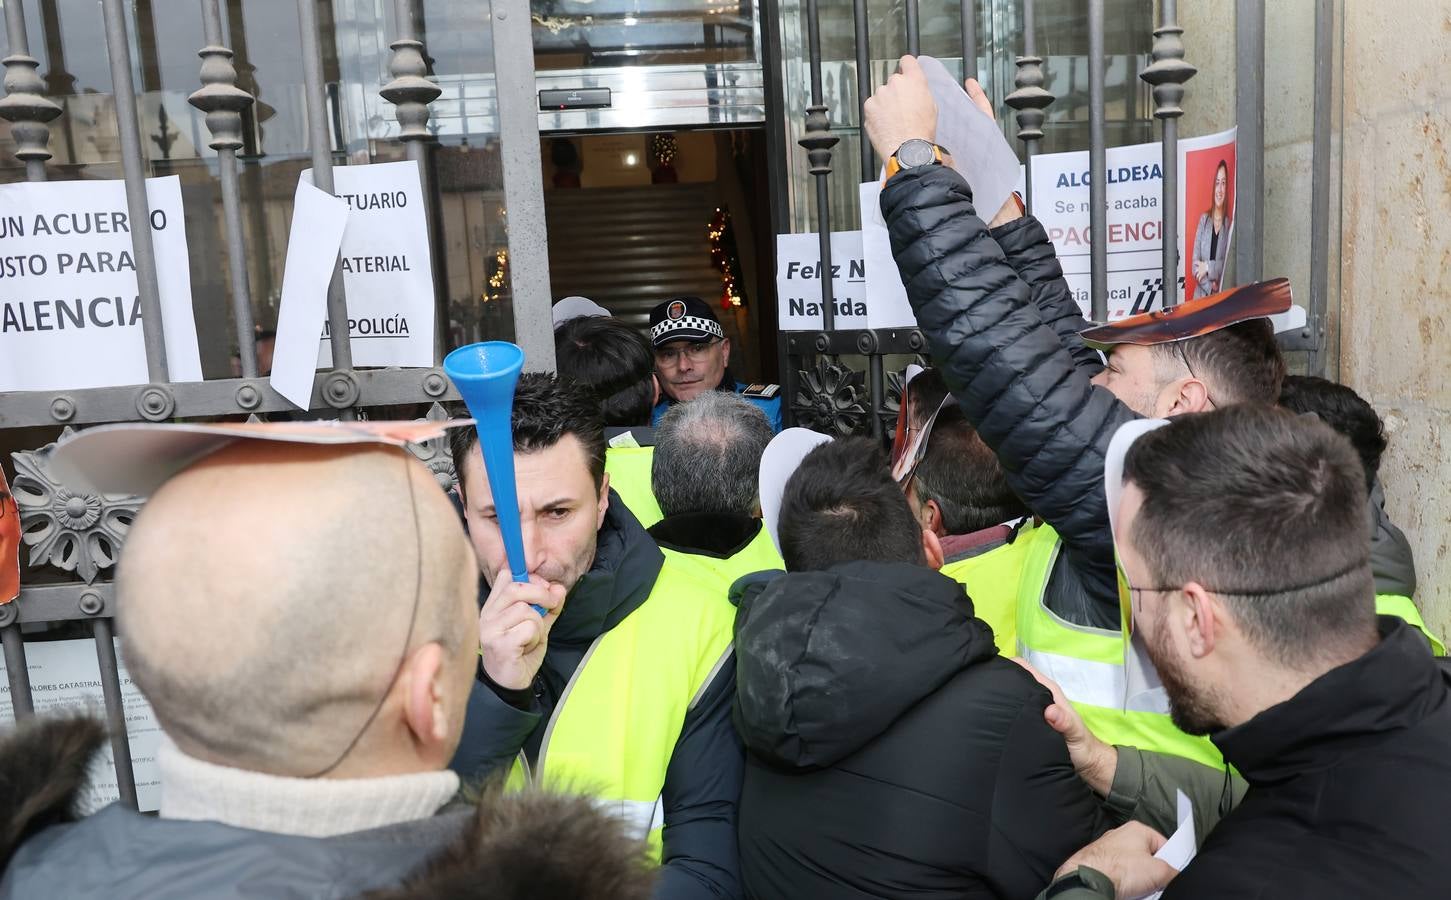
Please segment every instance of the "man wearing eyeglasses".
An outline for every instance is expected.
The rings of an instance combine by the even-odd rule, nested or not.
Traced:
[[[1060,900],[1136,897],[1165,886],[1164,900],[1207,898],[1442,898],[1451,879],[1451,833],[1445,828],[1444,801],[1451,789],[1451,670],[1433,657],[1423,635],[1395,615],[1377,615],[1370,534],[1365,526],[1365,473],[1349,443],[1320,420],[1271,407],[1240,405],[1198,416],[1132,423],[1117,431],[1104,465],[1125,623],[1164,681],[1174,721],[1188,733],[1209,735],[1235,773],[1105,742],[1090,732],[1057,688],[1045,719],[1064,735],[1077,772],[1115,811],[1134,820],[1070,856],[1044,897]],[[1193,806],[1198,852],[1179,872],[1152,856],[1178,824],[1176,794],[1182,790]]]
[[[678,297],[657,305],[650,314],[650,338],[654,348],[656,366],[663,395],[653,412],[652,424],[656,424],[673,404],[689,400],[708,390],[733,391],[762,409],[775,432],[780,432],[782,425],[780,386],[773,384],[736,382],[729,373],[730,342],[714,312],[708,304],[696,297]]]

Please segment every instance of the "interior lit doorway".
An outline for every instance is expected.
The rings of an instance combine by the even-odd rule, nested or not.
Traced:
[[[699,296],[714,307],[732,343],[731,370],[738,380],[776,379],[775,316],[765,131],[760,127],[546,135],[541,140],[551,285],[555,299],[576,295],[593,299],[627,322],[644,330],[651,307],[664,300],[683,295]]]

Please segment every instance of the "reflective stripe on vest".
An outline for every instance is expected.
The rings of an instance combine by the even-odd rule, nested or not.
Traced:
[[[730,658],[735,609],[726,598],[695,574],[667,559],[648,599],[622,621],[595,640],[571,677],[550,718],[533,771],[521,753],[507,783],[516,790],[529,783],[592,796],[601,808],[616,813],[632,825],[635,834],[648,840],[656,862],[661,858],[664,817],[662,795],[666,772],[685,719]]]
[[[1062,543],[1055,530],[1042,524],[1029,535],[1016,612],[1018,652],[1043,673],[1058,683],[1095,735],[1107,742],[1177,755],[1220,768],[1224,759],[1208,738],[1186,735],[1169,719],[1167,699],[1162,688],[1126,699],[1124,664],[1125,646],[1122,632],[1072,624],[1048,610],[1043,600]]]
[[[661,520],[663,515],[652,492],[651,480],[654,446],[646,447],[612,447],[607,449],[605,469],[609,477],[609,486],[615,490],[643,527],[648,528]]]
[[[1446,648],[1443,642],[1427,629],[1420,612],[1411,598],[1402,595],[1380,594],[1376,598],[1376,610],[1378,614],[1396,616],[1420,631],[1430,644],[1433,654],[1437,656],[1446,656]]]
[[[1016,650],[1018,593],[1028,557],[1034,527],[1030,525],[1020,529],[1012,543],[1004,544],[977,555],[944,564],[940,572],[964,585],[973,605],[975,615],[991,627],[999,654],[1013,654]]]

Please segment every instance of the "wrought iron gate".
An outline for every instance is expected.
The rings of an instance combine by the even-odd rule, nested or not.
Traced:
[[[840,330],[835,324],[831,278],[821,278],[822,319],[819,330],[782,332],[778,342],[790,418],[796,424],[836,434],[868,433],[880,439],[895,418],[901,394],[901,375],[887,370],[886,358],[925,355],[927,341],[915,328]],[[1262,276],[1265,0],[1234,0],[1239,177],[1235,271],[1240,281],[1255,281]],[[1334,0],[1315,0],[1315,23],[1311,241],[1311,286],[1305,329],[1279,336],[1283,349],[1305,352],[1308,371],[1323,372],[1329,245]],[[1152,88],[1155,118],[1161,123],[1164,180],[1161,200],[1163,264],[1160,285],[1177,283],[1177,128],[1185,84],[1197,71],[1185,58],[1175,0],[1160,0],[1158,23],[1153,30],[1152,63],[1139,74]],[[822,91],[821,14],[820,0],[805,0],[811,100],[800,145],[806,149],[815,185],[817,227],[823,271],[830,271],[832,151],[839,139],[832,131]],[[1091,235],[1106,235],[1104,0],[1087,0]],[[1016,57],[1015,89],[1004,100],[1014,111],[1025,158],[1031,158],[1043,136],[1044,113],[1057,99],[1045,88],[1044,61],[1035,48],[1035,0],[1021,0],[1022,53]],[[861,123],[861,105],[873,90],[866,0],[854,0],[856,95],[855,123]],[[1107,241],[1095,239],[1091,246],[1091,318],[1107,319]],[[977,77],[979,2],[961,0],[963,77]],[[906,43],[899,52],[917,56],[921,40],[918,0],[903,0]],[[860,141],[860,174],[863,182],[877,178],[879,163],[865,138]],[[852,357],[864,358],[864,366],[848,364]],[[1027,186],[1030,207],[1032,194],[1030,165]],[[772,193],[783,192],[779,174]]]
[[[239,86],[232,51],[225,45],[219,0],[200,0],[206,45],[200,49],[199,86],[188,101],[203,113],[217,157],[230,283],[230,302],[243,377],[192,382],[171,382],[162,331],[156,268],[148,228],[131,229],[144,333],[149,384],[61,391],[0,393],[0,430],[266,414],[293,408],[258,372],[236,153],[243,147],[243,116],[255,98]],[[48,470],[48,447],[14,454],[17,476],[13,485],[29,553],[18,601],[0,606],[0,632],[16,719],[35,714],[21,626],[86,623],[94,639],[121,799],[134,807],[137,801],[115,647],[113,586],[100,577],[112,568],[142,498],[91,494],[61,484]],[[492,16],[506,201],[519,210],[509,234],[516,339],[527,351],[532,369],[553,369],[553,350],[529,7],[523,0],[495,0]],[[436,318],[433,369],[358,369],[352,363],[339,263],[334,270],[326,299],[333,367],[316,378],[309,409],[314,416],[350,419],[371,407],[432,403],[433,415],[442,415],[438,402],[458,398],[441,368],[448,317]],[[50,125],[62,108],[49,96],[30,50],[24,6],[20,0],[3,1],[8,47],[0,117],[7,119],[29,182],[48,179]],[[418,162],[429,199],[430,105],[438,96],[416,28],[416,0],[395,0],[389,81],[377,89],[393,105],[408,158]],[[101,0],[130,222],[148,222],[146,174],[124,0]],[[316,0],[296,0],[312,164],[317,187],[332,193],[334,162]],[[431,445],[414,451],[437,470],[451,468],[444,451]],[[46,569],[62,571],[68,579],[58,584],[23,583]]]

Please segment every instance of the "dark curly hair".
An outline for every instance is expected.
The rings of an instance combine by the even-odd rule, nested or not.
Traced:
[[[574,382],[543,373],[526,373],[520,376],[515,392],[511,420],[515,453],[535,452],[554,446],[566,435],[573,435],[582,445],[597,489],[603,484],[606,446],[600,410],[591,392]],[[463,496],[462,462],[478,443],[476,428],[453,428],[449,433],[450,448],[459,478],[459,492]],[[455,416],[468,417],[467,409],[458,408],[452,411]]]

